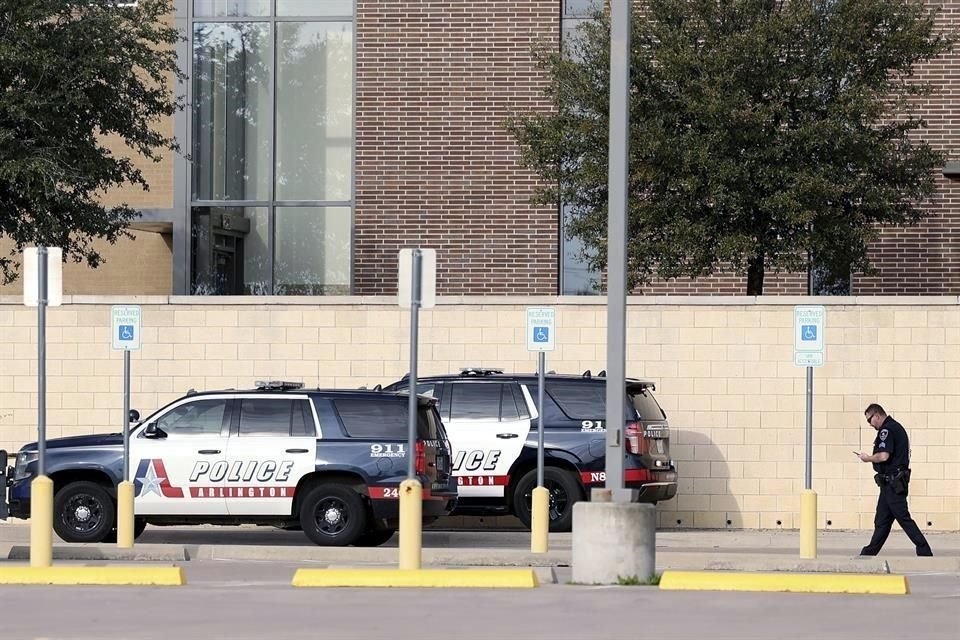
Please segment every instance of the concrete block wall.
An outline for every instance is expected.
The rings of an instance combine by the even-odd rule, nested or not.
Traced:
[[[911,438],[914,471],[910,503],[921,529],[960,531],[960,313],[958,298],[630,298],[628,302],[627,375],[653,379],[672,428],[672,451],[682,478],[678,497],[657,506],[660,527],[739,528],[797,528],[804,468],[805,372],[792,364],[793,304],[826,304],[826,365],[814,371],[813,488],[818,492],[821,529],[871,529],[876,496],[870,466],[857,462],[851,450],[868,448],[875,434],[862,418],[865,405],[877,401],[906,426]],[[191,389],[247,388],[258,378],[298,379],[310,386],[358,387],[392,382],[408,372],[409,313],[396,307],[394,298],[221,298],[175,297],[107,298],[74,296],[48,314],[48,432],[51,437],[118,430],[122,419],[122,356],[110,348],[110,304],[133,303],[144,305],[143,350],[133,355],[132,405],[145,414]],[[602,299],[545,298],[441,298],[436,308],[421,311],[419,366],[421,375],[449,372],[471,364],[534,372],[537,358],[524,349],[525,306],[550,305],[557,308],[558,349],[547,356],[548,368],[569,374],[606,368],[606,308]],[[0,300],[0,446],[13,451],[36,435],[36,313],[9,295]]]

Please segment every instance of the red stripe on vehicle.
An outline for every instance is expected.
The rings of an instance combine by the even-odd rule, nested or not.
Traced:
[[[509,475],[498,476],[488,475],[462,475],[456,477],[458,486],[466,487],[489,486],[504,486],[508,485],[510,479]]]
[[[161,491],[164,497],[173,498],[180,498],[184,497],[182,489],[171,485],[162,459],[156,459],[153,461],[154,465],[154,469],[158,477],[162,477],[163,479],[160,484]]]
[[[652,475],[650,471],[646,469],[626,469],[624,472],[624,482],[644,482],[652,480]],[[586,485],[595,484],[605,484],[605,472],[601,471],[595,471],[591,472],[580,472],[582,482]]]
[[[400,493],[399,486],[372,486],[368,488],[368,494],[371,499],[386,500],[398,500]],[[422,489],[422,500],[428,500],[435,501],[448,500],[452,496],[434,496],[429,488]]]
[[[264,499],[279,498],[293,498],[296,488],[287,486],[203,486],[199,487],[190,487],[190,494],[192,498],[260,498]]]

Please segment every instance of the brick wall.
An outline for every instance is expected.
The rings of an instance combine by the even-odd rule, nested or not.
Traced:
[[[465,2],[454,0],[356,0],[357,77],[354,264],[355,292],[361,295],[392,294],[396,289],[397,250],[418,245],[438,249],[438,291],[445,295],[552,295],[558,290],[559,216],[554,207],[533,207],[529,202],[538,181],[519,166],[516,146],[500,125],[511,114],[550,108],[542,95],[544,80],[528,53],[536,41],[559,42],[560,0]],[[873,254],[880,275],[854,277],[854,295],[943,295],[960,293],[960,185],[939,178],[940,192],[929,205],[931,216],[917,227],[885,229]],[[919,69],[918,77],[932,80],[938,91],[921,105],[930,127],[923,135],[938,147],[954,155],[960,143],[960,50]],[[137,207],[172,207],[174,154],[168,152],[160,164],[141,163],[152,190],[125,189],[107,194],[109,204],[122,199]],[[723,274],[708,278],[653,283],[635,291],[647,295],[743,295],[746,276]],[[771,295],[795,295],[805,293],[805,274],[768,274],[764,292]],[[960,29],[960,0],[944,0],[939,24],[945,29]],[[172,131],[172,118],[159,123],[164,133]],[[152,287],[138,293],[157,293]]]
[[[357,0],[355,292],[360,295],[393,294],[396,290],[397,250],[418,245],[438,249],[438,290],[447,295],[554,294],[558,286],[558,213],[556,208],[538,208],[529,204],[536,182],[534,176],[519,167],[517,148],[501,125],[509,115],[547,107],[541,94],[544,83],[529,54],[536,40],[559,43],[560,5],[558,0],[466,2],[454,0]]]
[[[627,314],[627,373],[653,379],[671,425],[672,448],[681,476],[679,496],[658,506],[661,527],[797,528],[804,469],[805,371],[792,365],[792,304],[811,299],[695,298],[630,298]],[[211,299],[155,297],[139,299],[78,298],[50,311],[48,334],[48,430],[51,437],[116,430],[122,415],[122,356],[110,348],[109,304],[138,301],[144,308],[143,350],[133,355],[132,405],[145,414],[192,389],[249,388],[255,379],[286,378],[314,385],[352,388],[392,382],[408,371],[409,315],[388,299],[359,299],[263,298],[222,305]],[[868,447],[874,435],[862,416],[867,403],[878,402],[906,426],[911,438],[914,474],[910,501],[915,520],[925,529],[960,531],[960,302],[955,298],[841,298],[827,300],[826,365],[815,372],[813,487],[818,493],[821,528],[871,529],[876,496],[870,466],[856,462],[850,450]],[[507,299],[487,297],[445,302],[421,313],[420,372],[425,375],[454,371],[466,365],[496,366],[519,371],[535,371],[536,355],[526,352],[523,331],[526,306]],[[16,449],[36,434],[36,316],[17,301],[0,300],[0,428],[0,448]],[[605,370],[606,310],[601,300],[542,298],[530,302],[556,306],[558,350],[548,355],[548,368],[567,373]]]

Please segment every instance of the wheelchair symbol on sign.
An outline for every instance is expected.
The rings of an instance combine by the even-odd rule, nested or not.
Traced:
[[[533,341],[536,343],[545,343],[549,342],[549,327],[535,327],[534,332]]]
[[[817,330],[816,325],[802,325],[802,340],[807,341],[815,341],[817,338]]]
[[[119,325],[119,339],[122,341],[130,341],[134,340],[134,329],[132,325]]]

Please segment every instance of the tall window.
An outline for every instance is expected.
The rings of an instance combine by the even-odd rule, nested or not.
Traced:
[[[569,221],[574,212],[569,205],[561,204],[561,240],[560,245],[563,249],[561,259],[561,295],[595,295],[600,293],[600,273],[590,268],[585,254],[586,249],[581,239],[568,237],[567,230]],[[603,0],[563,0],[562,27],[561,33],[565,44],[578,36],[577,28],[583,23],[590,20],[596,11],[603,8]]]
[[[346,295],[351,289],[354,87],[353,0],[193,0],[192,27],[192,124],[191,129],[192,293],[213,295]]]

